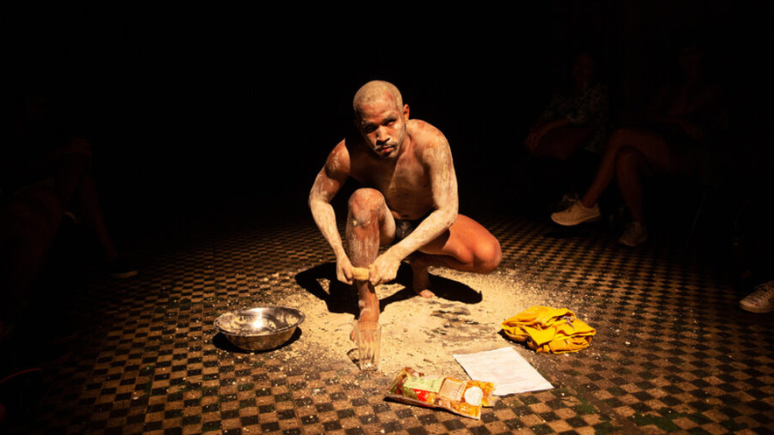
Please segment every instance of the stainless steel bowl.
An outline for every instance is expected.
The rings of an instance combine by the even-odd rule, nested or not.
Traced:
[[[215,320],[214,325],[231,343],[240,348],[253,351],[268,350],[278,347],[288,341],[305,318],[304,314],[299,310],[287,307],[269,306],[264,306],[247,309],[242,309],[224,313]]]

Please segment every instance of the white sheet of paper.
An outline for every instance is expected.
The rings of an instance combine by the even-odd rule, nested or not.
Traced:
[[[536,369],[511,347],[507,347],[494,350],[468,354],[453,355],[454,357],[472,379],[482,381],[495,383],[494,395],[501,396],[518,393],[551,389],[554,388]]]

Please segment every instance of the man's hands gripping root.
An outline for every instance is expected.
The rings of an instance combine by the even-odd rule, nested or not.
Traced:
[[[402,261],[394,257],[387,252],[380,256],[369,267],[354,267],[348,257],[343,257],[337,260],[337,279],[343,283],[352,284],[356,281],[368,281],[374,286],[392,281],[397,277],[397,273]]]

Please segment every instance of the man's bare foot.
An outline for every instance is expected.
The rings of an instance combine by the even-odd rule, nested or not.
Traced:
[[[365,321],[359,320],[353,327],[353,328],[350,334],[350,340],[354,342],[356,341],[356,331],[357,325],[361,323],[361,322],[366,323],[377,323],[379,322],[369,321]]]
[[[371,309],[367,308],[362,310],[361,311],[357,323],[369,322],[370,323],[378,323],[378,309],[376,315],[372,314],[375,312]],[[353,342],[356,341],[355,334],[355,328],[358,326],[355,324],[350,334],[350,338]]]
[[[430,289],[430,282],[428,270],[429,266],[425,264],[419,257],[414,257],[410,263],[413,271],[413,290],[419,295],[425,298],[430,298],[436,296]]]

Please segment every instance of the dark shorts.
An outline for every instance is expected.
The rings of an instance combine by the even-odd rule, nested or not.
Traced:
[[[396,227],[395,232],[395,236],[392,244],[397,244],[411,234],[418,225],[429,216],[429,213],[418,219],[412,220],[395,219],[395,223]]]

